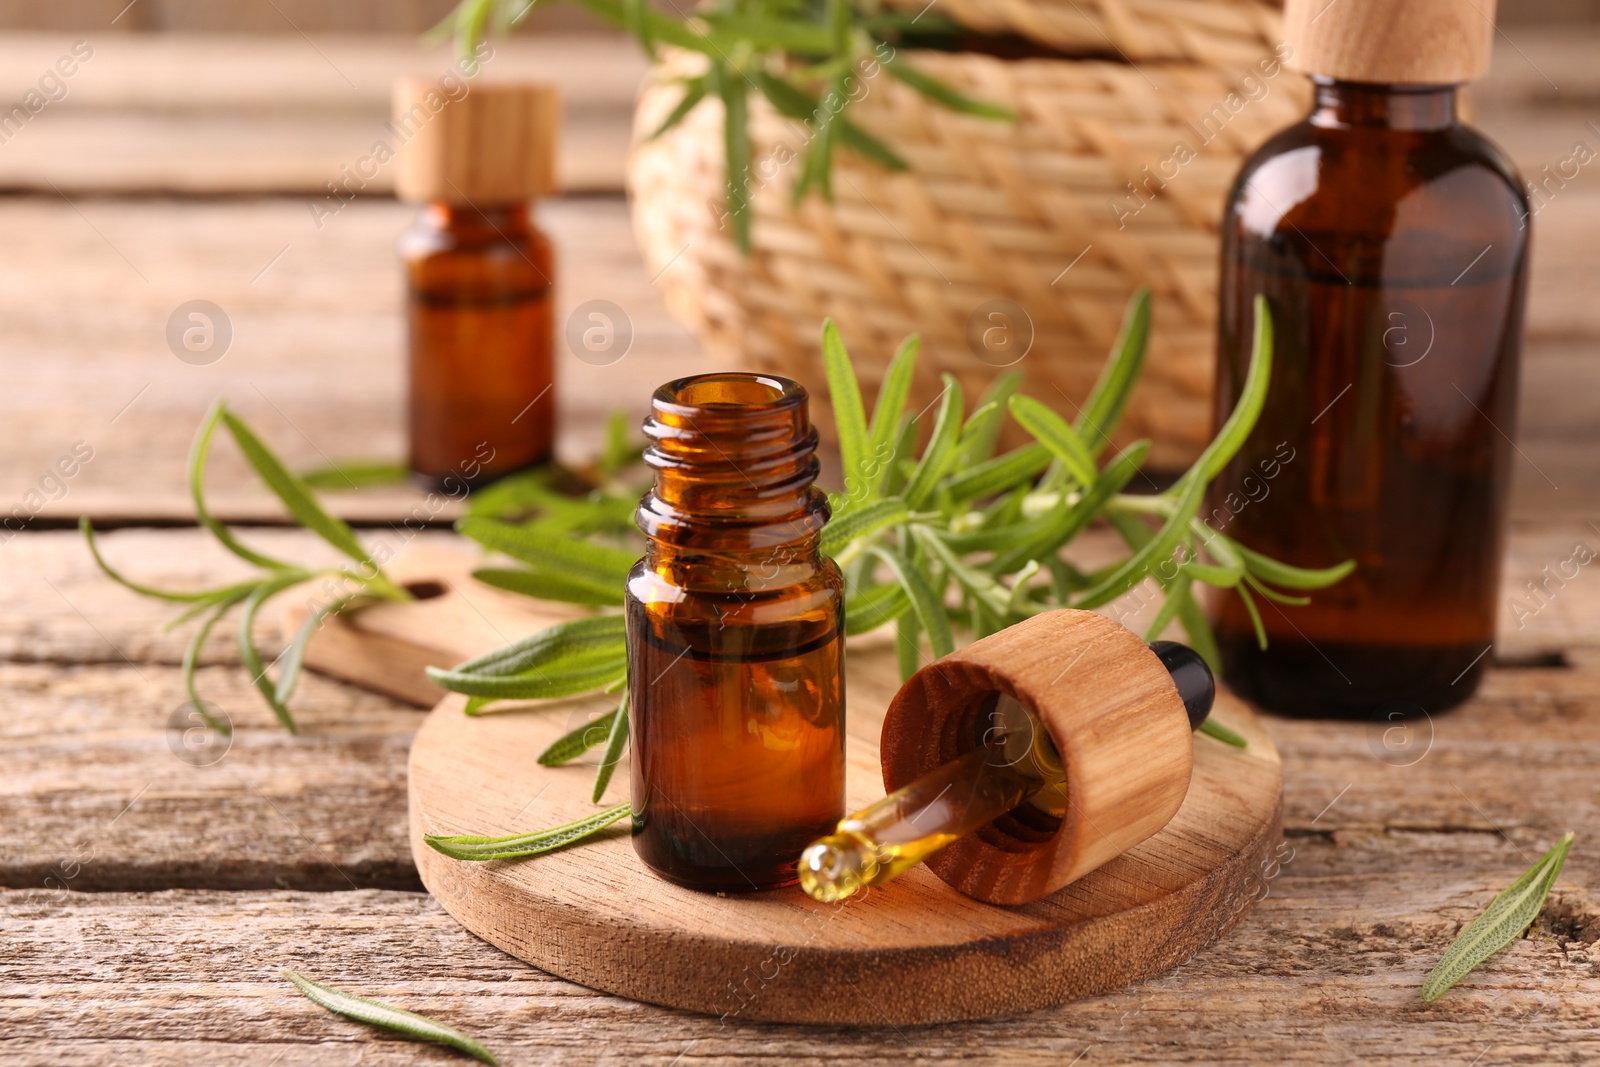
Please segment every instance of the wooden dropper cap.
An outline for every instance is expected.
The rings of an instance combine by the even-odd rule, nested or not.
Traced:
[[[394,83],[392,132],[401,144],[397,154],[396,191],[400,199],[411,202],[439,201],[473,205],[519,203],[557,191],[554,162],[560,127],[560,98],[554,86],[532,83],[456,81],[448,94],[437,80],[406,77]]]
[[[1191,716],[1165,662],[1140,636],[1093,612],[1064,609],[1035,616],[960,650],[915,673],[896,694],[886,714],[880,747],[885,789],[891,793],[982,745],[993,694],[1006,694],[1020,703],[1047,731],[1066,769],[1064,816],[1026,805],[946,847],[926,861],[939,877],[962,893],[990,903],[1013,905],[1039,899],[1091,871],[1155,834],[1178,812],[1188,791],[1193,759]]]
[[[1285,39],[1294,51],[1287,63],[1294,70],[1345,81],[1381,84],[1457,84],[1477,79],[1488,72],[1491,56],[1496,0],[1287,0],[1285,7]]]

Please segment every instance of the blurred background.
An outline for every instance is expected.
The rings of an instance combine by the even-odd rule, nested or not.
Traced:
[[[0,493],[8,503],[27,499],[48,467],[82,440],[95,454],[60,494],[27,506],[34,529],[68,525],[85,513],[102,522],[187,523],[192,513],[183,479],[188,442],[204,409],[220,393],[297,466],[403,456],[402,281],[393,246],[416,212],[392,198],[392,168],[383,168],[349,204],[329,199],[329,184],[367,152],[387,121],[391,80],[402,72],[437,77],[454,61],[449,43],[424,44],[421,34],[451,11],[449,0],[312,2],[308,0],[63,0],[54,4],[0,3],[0,111],[0,285]],[[1492,76],[1474,89],[1477,120],[1548,193],[1537,218],[1529,315],[1515,518],[1580,518],[1583,493],[1600,486],[1600,443],[1588,432],[1600,308],[1589,296],[1600,259],[1600,166],[1572,162],[1577,145],[1600,147],[1600,0],[1505,0]],[[561,86],[566,114],[559,170],[565,192],[538,211],[560,254],[558,333],[574,307],[601,298],[624,308],[634,333],[626,376],[584,362],[558,341],[563,456],[577,459],[598,444],[604,414],[622,405],[640,409],[655,382],[715,365],[665,307],[636,247],[623,188],[635,96],[648,67],[636,43],[565,6],[541,3],[511,39],[495,39],[491,76],[547,79]],[[233,337],[224,358],[198,368],[173,358],[163,335],[174,308],[195,298],[214,302],[227,314]],[[214,461],[216,510],[235,521],[275,521],[279,511],[228,449]],[[418,494],[397,486],[336,499],[346,516],[379,520],[403,511]],[[47,102],[34,113],[13,107],[38,90]],[[70,78],[51,75],[67,55],[80,57]],[[1546,180],[1560,166],[1577,177]]]

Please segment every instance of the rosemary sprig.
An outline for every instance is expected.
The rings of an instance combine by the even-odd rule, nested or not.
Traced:
[[[1550,890],[1559,875],[1574,839],[1574,833],[1568,832],[1459,934],[1424,981],[1421,994],[1425,1002],[1434,1001],[1481,963],[1522,935],[1538,917]]]
[[[1292,567],[1251,551],[1198,519],[1207,486],[1243,445],[1260,414],[1270,383],[1272,334],[1265,302],[1259,299],[1251,365],[1239,403],[1214,440],[1170,488],[1152,496],[1124,492],[1148,453],[1148,441],[1105,455],[1137,381],[1149,335],[1150,298],[1143,291],[1132,299],[1121,335],[1076,422],[1070,424],[1039,401],[1018,394],[1016,378],[1004,377],[965,416],[962,389],[947,380],[929,442],[919,456],[910,451],[915,429],[906,409],[919,346],[910,338],[892,361],[869,421],[849,356],[834,325],[824,326],[823,354],[845,478],[820,546],[847,574],[846,628],[853,635],[895,624],[902,675],[954,649],[958,633],[977,639],[1040,612],[1062,607],[1101,609],[1150,580],[1164,597],[1144,635],[1155,640],[1174,620],[1216,669],[1215,641],[1194,592],[1197,583],[1293,601],[1282,589],[1315,591],[1343,579],[1353,563],[1317,570]],[[620,685],[626,677],[626,644],[621,616],[607,613],[558,625],[484,658],[428,674],[439,686],[472,696],[466,710],[475,715],[498,701],[545,699]],[[625,574],[644,547],[634,532],[612,524],[588,543],[572,540],[571,501],[515,524],[475,515],[457,524],[464,534],[525,564],[527,569],[487,568],[478,572],[502,587],[609,609],[620,605]],[[1128,557],[1091,573],[1080,572],[1066,556],[1075,538],[1097,519],[1106,519],[1130,547]],[[595,797],[598,804],[620,737],[589,728],[556,742],[567,760],[608,740]],[[1008,414],[1036,440],[1001,457],[992,455],[1003,418]],[[637,486],[593,493],[585,506],[606,514],[608,492],[637,500]],[[1201,731],[1229,745],[1245,747],[1239,735],[1209,720]]]
[[[488,1064],[498,1064],[496,1057],[481,1043],[454,1029],[425,1016],[341,991],[311,980],[293,970],[283,970],[282,975],[310,1000],[327,1010],[362,1023],[400,1033],[411,1038],[439,1043],[451,1047]]]
[[[482,861],[523,858],[558,850],[586,839],[630,814],[630,803],[623,802],[576,821],[549,829],[524,834],[495,837],[472,835],[447,836],[425,835],[425,842],[440,853],[459,860]]]
[[[197,521],[233,554],[261,570],[258,576],[250,580],[208,590],[186,591],[163,590],[132,581],[110,565],[101,554],[90,519],[80,517],[80,526],[93,559],[109,577],[140,595],[190,605],[170,623],[169,628],[200,618],[201,622],[185,651],[181,676],[193,707],[211,728],[227,732],[231,726],[211,715],[194,682],[199,655],[207,637],[231,610],[242,605],[237,632],[240,656],[262,698],[288,731],[298,732],[288,705],[299,679],[308,643],[326,617],[367,599],[410,600],[410,595],[391,581],[361,545],[348,525],[325,510],[306,481],[290,471],[247,425],[218,400],[202,422],[191,450],[188,475]],[[204,484],[212,441],[220,426],[226,429],[260,479],[276,495],[296,521],[357,562],[358,568],[307,568],[267,556],[242,543],[230,529],[212,516],[206,502]],[[278,678],[272,681],[254,636],[255,620],[268,601],[302,584],[324,578],[340,582],[340,593],[313,605],[306,621],[277,660]]]
[[[634,36],[654,63],[661,45],[701,55],[705,70],[678,79],[683,96],[651,136],[657,138],[675,128],[707,98],[719,99],[724,111],[725,192],[733,239],[742,252],[749,254],[751,179],[749,97],[753,91],[766,98],[780,114],[806,124],[809,136],[792,194],[796,202],[812,192],[832,201],[832,166],[840,146],[891,170],[905,170],[910,165],[888,146],[845,117],[861,82],[884,72],[945,109],[999,121],[1014,121],[1015,114],[1005,107],[973,98],[907,62],[895,49],[913,29],[919,39],[952,38],[961,27],[928,11],[915,18],[882,10],[878,3],[839,0],[803,4],[792,0],[720,0],[692,5],[690,12],[665,13],[639,0],[571,0],[576,6]],[[506,34],[533,10],[531,0],[464,0],[428,34],[431,40],[453,37],[466,70],[475,70],[475,50],[488,32]]]

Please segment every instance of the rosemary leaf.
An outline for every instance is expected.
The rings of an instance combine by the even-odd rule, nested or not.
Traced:
[[[482,39],[492,5],[492,0],[468,0],[457,10],[457,28],[456,35],[458,59],[464,70],[475,71],[477,65],[474,53],[475,42]]]
[[[893,449],[901,422],[905,415],[921,343],[919,336],[913,334],[904,340],[887,367],[879,388],[868,430],[866,447],[862,462],[865,466],[865,499],[871,499],[881,484],[883,471],[894,458]],[[845,488],[846,495],[854,500],[856,495],[847,481]]]
[[[892,583],[867,587],[847,595],[845,603],[845,631],[847,636],[854,636],[872,631],[897,620],[912,608],[902,586]]]
[[[252,589],[255,583],[246,583],[213,589],[188,592],[177,592],[161,590],[132,581],[110,566],[103,557],[99,550],[95,532],[87,516],[80,516],[79,529],[83,534],[92,557],[102,572],[117,583],[140,595],[172,602],[195,604],[208,607],[242,589]]]
[[[977,399],[976,406],[962,430],[956,463],[956,469],[963,469],[992,458],[1009,404],[1009,398],[1017,392],[1023,381],[1023,376],[1014,369],[998,375]]]
[[[656,140],[683,122],[687,117],[708,95],[710,87],[708,78],[702,75],[684,80],[684,92],[675,108],[649,136],[649,140]]]
[[[312,490],[285,466],[242,420],[223,407],[221,418],[243,454],[261,479],[283,503],[298,523],[359,563],[371,569],[372,575],[362,577],[368,589],[376,595],[395,600],[410,600],[410,596],[386,578],[361,545],[348,525],[325,510],[317,500]]]
[[[890,497],[844,510],[841,516],[830,521],[823,531],[819,548],[825,555],[834,555],[855,540],[871,535],[889,526],[906,521],[911,513],[905,500],[899,497]]]
[[[1019,523],[1009,528],[1025,536],[1010,543],[1007,550],[997,555],[985,569],[997,574],[1009,573],[1031,561],[1039,561],[1053,556],[1087,527],[1113,497],[1122,490],[1138,471],[1150,449],[1150,441],[1136,442],[1116,457],[1082,497],[1074,503],[1064,498],[1056,510],[1031,523]]]
[[[608,740],[613,723],[621,709],[614,709],[594,721],[584,723],[549,745],[537,758],[536,763],[545,766],[560,766],[568,763]]]
[[[885,545],[875,545],[870,551],[889,567],[907,594],[920,627],[928,635],[935,659],[941,658],[953,651],[954,643],[943,604],[928,583],[925,572],[913,566],[897,550]]]
[[[843,480],[847,494],[866,484],[864,463],[868,455],[868,432],[865,412],[859,386],[836,323],[831,318],[823,324],[822,341],[822,354],[830,401],[838,436]]]
[[[1231,746],[1243,749],[1248,747],[1248,741],[1239,734],[1218,722],[1213,718],[1208,717],[1199,728],[1200,732]]]
[[[626,676],[626,658],[625,653],[609,658],[586,657],[567,661],[559,665],[535,669],[527,673],[508,676],[479,675],[429,668],[426,675],[437,685],[449,691],[495,700],[544,700],[575,696],[601,689]]]
[[[279,676],[274,692],[274,701],[286,708],[294,692],[301,674],[306,651],[311,639],[328,617],[337,614],[361,595],[354,594],[312,607],[298,629],[294,637],[279,659]]]
[[[697,51],[709,55],[717,54],[717,45],[703,34],[696,32],[679,19],[653,11],[646,7],[642,14],[648,33],[654,42]],[[624,0],[572,0],[580,7],[618,28],[627,30],[627,16],[623,9]]]
[[[1101,606],[1125,594],[1146,578],[1158,574],[1158,568],[1169,559],[1183,537],[1202,500],[1206,485],[1203,480],[1195,479],[1182,484],[1183,490],[1173,513],[1155,536],[1072,606],[1086,610]]]
[[[1187,643],[1202,656],[1215,675],[1220,675],[1222,671],[1220,651],[1206,614],[1192,594],[1192,589],[1185,589],[1179,595],[1178,619],[1184,630]]]
[[[752,247],[751,232],[752,206],[750,202],[750,146],[747,84],[742,75],[719,55],[712,65],[713,81],[724,106],[724,147],[726,208],[732,227],[734,243],[742,254],[749,255]]]
[[[229,529],[210,514],[205,501],[204,480],[212,440],[226,413],[225,403],[219,399],[214,403],[205,416],[192,444],[188,466],[190,492],[198,523],[211,532],[224,547],[245,561],[262,568],[279,569],[290,566],[284,562],[257,552],[238,541]]]
[[[1301,606],[1311,604],[1311,598],[1307,596],[1294,596],[1285,594],[1266,585],[1252,574],[1245,572],[1244,583],[1267,599],[1280,604]]]
[[[1184,476],[1186,480],[1205,484],[1220,473],[1242,446],[1254,428],[1265,402],[1270,383],[1273,345],[1272,321],[1265,297],[1258,294],[1254,301],[1255,326],[1253,336],[1250,366],[1238,401],[1221,429]]]
[[[993,458],[955,474],[946,485],[953,499],[960,501],[990,497],[1010,490],[1030,480],[1045,468],[1051,460],[1051,453],[1042,445],[1036,442]]]
[[[353,461],[340,464],[332,464],[300,472],[299,477],[304,484],[314,490],[340,491],[406,484],[410,477],[409,467],[405,464],[380,461]]]
[[[224,601],[236,603],[249,593],[259,584],[259,580],[253,580],[218,589],[203,599],[195,602],[162,627],[164,631],[169,632],[211,610]]]
[[[1009,406],[1013,418],[1051,452],[1078,484],[1086,487],[1094,484],[1097,474],[1094,459],[1089,450],[1068,423],[1038,400],[1017,394],[1010,399]]]
[[[397,1032],[413,1038],[435,1042],[454,1048],[485,1063],[499,1064],[494,1055],[482,1044],[454,1029],[425,1016],[341,991],[314,981],[292,970],[283,970],[282,975],[310,1000],[329,1011],[365,1024]]]
[[[601,650],[625,653],[626,622],[622,615],[597,615],[556,624],[512,644],[452,667],[452,673],[492,676],[516,675],[539,667],[556,665],[563,657]]]
[[[459,860],[480,861],[512,859],[539,855],[560,849],[581,841],[630,814],[630,803],[623,802],[568,824],[527,834],[491,837],[469,835],[451,836],[425,835],[424,841],[436,851]]]
[[[1322,589],[1337,583],[1350,574],[1355,568],[1355,561],[1348,560],[1336,566],[1320,569],[1309,569],[1292,566],[1272,559],[1233,542],[1232,547],[1238,552],[1249,572],[1264,581],[1288,588],[1302,590]]]
[[[309,576],[301,572],[269,578],[263,582],[245,599],[238,626],[238,641],[241,660],[253,683],[285,728],[292,734],[299,732],[288,706],[278,699],[276,687],[267,676],[267,669],[257,648],[254,637],[254,625],[260,609],[274,596],[303,581]]]
[[[1013,122],[1017,119],[1016,113],[1009,108],[979,100],[924,72],[896,56],[883,64],[890,74],[913,89],[937,103],[953,111],[995,120]]]
[[[918,434],[917,420],[909,414],[902,418],[895,442],[882,490],[885,495],[898,495],[902,493],[914,467],[915,448]]]
[[[1422,984],[1422,996],[1425,1002],[1433,1002],[1478,965],[1522,935],[1538,917],[1549,892],[1560,873],[1574,839],[1574,833],[1568,832],[1527,871],[1502,893],[1458,935]]]
[[[1134,295],[1125,314],[1120,332],[1109,359],[1074,424],[1074,428],[1094,456],[1110,443],[1142,371],[1149,337],[1151,316],[1151,296],[1149,288],[1140,288]]]
[[[1162,605],[1144,633],[1144,639],[1148,642],[1158,640],[1169,625],[1177,616],[1184,597],[1188,595],[1193,579],[1192,574],[1180,573],[1171,586],[1166,590]]]
[[[702,15],[706,22],[724,36],[746,42],[760,49],[777,50],[804,56],[824,56],[833,53],[834,42],[829,30],[817,22],[787,18],[773,18],[745,12],[710,11]]]
[[[601,800],[628,741],[630,729],[627,694],[625,692],[618,708],[614,713],[606,746],[597,774],[592,794],[592,802],[598,804]]]
[[[643,50],[652,62],[659,61],[654,38],[651,32],[647,18],[648,13],[647,0],[623,0],[623,8],[624,24],[628,32],[638,39]]]
[[[919,645],[919,636],[920,630],[916,614],[908,612],[898,619],[896,631],[896,644],[897,662],[902,680],[907,679],[921,667],[921,655]]]
[[[533,525],[518,525],[480,516],[467,516],[456,522],[456,530],[487,548],[529,564],[540,571],[557,572],[597,588],[621,589],[638,556],[634,553],[580,538],[549,533]]]
[[[252,584],[211,605],[211,613],[201,624],[186,647],[181,668],[181,675],[190,703],[210,728],[226,734],[233,732],[229,724],[218,720],[207,711],[195,685],[195,675],[199,656],[207,639],[216,626],[229,610],[252,594],[256,587]]]
[[[841,144],[867,160],[890,171],[908,171],[911,164],[877,138],[867,132],[841,114],[836,120]]]
[[[593,606],[622,606],[625,591],[619,586],[598,587],[578,577],[558,572],[515,568],[478,568],[471,573],[475,579],[493,587],[539,599]]]
[[[941,376],[945,384],[940,407],[929,444],[917,464],[903,493],[908,506],[915,510],[920,509],[933,493],[935,487],[944,477],[955,457],[956,449],[964,417],[964,394],[957,380],[948,373]]]
[[[1246,587],[1238,586],[1236,592],[1244,605],[1252,624],[1259,648],[1264,652],[1267,648],[1269,643],[1267,633],[1263,621],[1251,595]]]

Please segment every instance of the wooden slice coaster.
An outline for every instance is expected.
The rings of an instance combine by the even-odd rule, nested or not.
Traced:
[[[410,819],[413,853],[424,884],[465,928],[519,958],[582,985],[644,1001],[735,1019],[898,1026],[1002,1015],[1101,993],[1175,966],[1210,944],[1246,915],[1265,887],[1281,823],[1281,763],[1273,745],[1248,707],[1222,693],[1214,716],[1250,741],[1243,752],[1197,735],[1192,786],[1177,816],[1155,836],[1049,897],[1018,907],[987,906],[960,895],[922,867],[883,887],[834,905],[817,904],[797,889],[721,898],[676,887],[653,876],[633,854],[626,820],[580,846],[530,859],[476,863],[453,860],[425,846],[423,834],[511,834],[561,825],[597,811],[590,800],[597,754],[560,768],[540,767],[535,758],[552,740],[615,706],[611,697],[527,705],[469,719],[458,696],[445,699],[424,719],[410,756]],[[358,683],[410,695],[424,692],[423,665],[452,663],[532,632],[570,613],[479,586],[468,575],[470,556],[427,552],[390,569],[404,583],[435,583],[443,593],[409,605],[386,605],[325,627],[312,644],[311,663]],[[891,641],[876,635],[852,641],[847,656],[849,805],[853,811],[883,794],[877,746],[884,711],[899,684]],[[628,771],[619,767],[603,803],[626,800]]]

